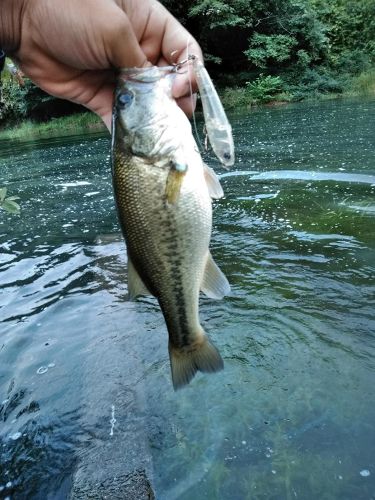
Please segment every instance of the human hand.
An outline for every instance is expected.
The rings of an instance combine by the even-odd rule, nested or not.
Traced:
[[[188,53],[203,57],[199,45],[169,12],[156,0],[83,0],[64,0],[63,4],[58,0],[22,0],[22,8],[20,12],[20,27],[19,42],[12,55],[24,73],[37,85],[49,94],[81,104],[98,114],[110,129],[113,95],[117,68],[146,66],[151,64],[161,66],[179,62],[186,58]],[[173,89],[173,94],[181,108],[189,115],[193,112],[195,101],[190,95],[190,86],[188,73],[177,76]],[[196,87],[194,76],[190,74],[193,91]]]

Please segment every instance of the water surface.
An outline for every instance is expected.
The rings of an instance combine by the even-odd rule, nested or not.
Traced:
[[[114,208],[110,175],[109,138],[98,134],[27,142],[0,143],[0,184],[7,186],[10,194],[21,196],[22,215],[0,215],[0,499],[66,499],[77,477],[124,472],[145,463],[157,497],[164,500],[219,499],[372,499],[375,493],[375,420],[374,381],[375,359],[374,283],[375,211],[375,101],[354,100],[292,105],[278,109],[265,108],[232,117],[238,159],[232,171],[217,169],[217,161],[209,155],[207,161],[219,171],[226,198],[215,202],[212,253],[232,285],[232,294],[221,302],[201,298],[201,322],[224,356],[225,370],[215,375],[198,375],[187,389],[174,393],[170,381],[166,327],[154,299],[144,298],[134,303],[127,301],[126,256]]]

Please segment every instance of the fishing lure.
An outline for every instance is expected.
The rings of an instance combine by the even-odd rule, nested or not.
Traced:
[[[208,73],[203,64],[197,56],[193,55],[189,55],[186,61],[192,61],[193,70],[195,74],[201,99],[207,134],[213,150],[225,168],[233,165],[235,160],[233,139],[232,134],[232,128],[227,118],[219,97],[212,81]]]

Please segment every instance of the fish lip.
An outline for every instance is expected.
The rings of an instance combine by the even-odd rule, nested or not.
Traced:
[[[145,67],[120,68],[118,76],[119,80],[140,82],[145,83],[152,83],[159,80],[159,79],[174,73],[176,73],[176,66],[149,66]],[[152,71],[152,74],[149,73]]]

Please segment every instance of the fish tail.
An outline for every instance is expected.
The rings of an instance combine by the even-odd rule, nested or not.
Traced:
[[[173,386],[175,390],[179,389],[189,383],[198,371],[211,373],[223,370],[224,364],[220,354],[216,348],[205,335],[202,341],[193,346],[187,346],[179,348],[169,344],[169,351]]]

